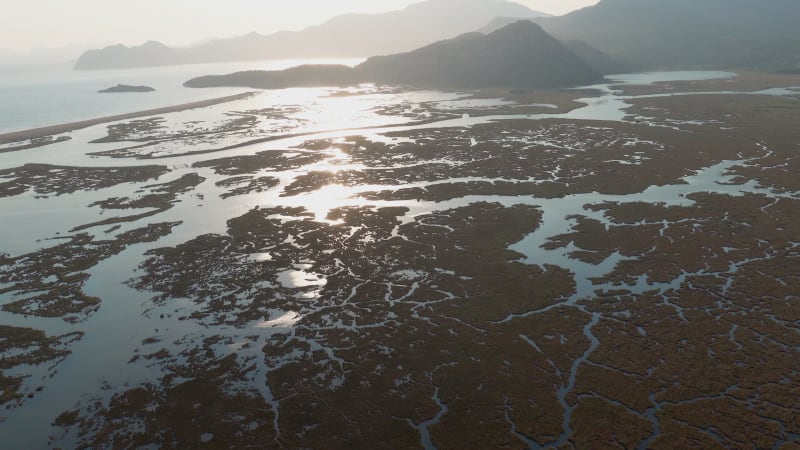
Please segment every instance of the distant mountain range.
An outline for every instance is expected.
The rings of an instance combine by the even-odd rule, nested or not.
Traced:
[[[171,48],[156,42],[149,42],[139,47],[115,46],[83,53],[75,69],[106,69],[207,62],[304,58],[362,57],[406,52],[443,39],[474,31],[491,32],[521,18],[533,19],[552,35],[563,41],[597,70],[607,72],[635,69],[671,69],[734,68],[769,71],[800,71],[800,0],[602,0],[597,4],[559,17],[548,17],[519,4],[502,0],[428,0],[399,11],[374,15],[345,15],[299,32],[282,32],[267,36],[253,34],[231,39],[215,41],[189,48]]]
[[[738,68],[770,71],[799,69],[800,64],[800,0],[601,0],[598,4],[558,17],[536,19],[549,33],[565,41],[581,40],[619,60],[641,69]]]
[[[503,0],[428,0],[397,11],[380,14],[350,14],[337,17],[321,25],[296,32],[285,31],[269,35],[254,33],[230,39],[216,40],[188,48],[172,48],[158,42],[148,42],[139,47],[113,46],[98,50],[90,50],[81,55],[75,66],[75,70],[116,69],[183,64],[277,59],[365,57],[406,52],[434,42],[477,30],[496,17],[532,18],[548,16],[516,3]]]
[[[538,25],[529,21],[518,21],[486,35],[475,32],[435,43],[410,52],[387,56],[373,57],[353,68],[346,66],[302,66],[282,71],[251,71],[225,75],[200,77],[186,82],[186,87],[247,87],[265,89],[318,86],[338,86],[370,82],[440,88],[477,88],[495,86],[534,88],[548,88],[583,85],[601,81],[604,77],[562,43],[549,35]]]

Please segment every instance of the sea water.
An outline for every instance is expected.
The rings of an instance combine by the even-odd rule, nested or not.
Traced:
[[[71,64],[0,66],[0,133],[9,132],[139,111],[232,95],[247,90],[242,88],[220,88],[194,89],[183,87],[183,83],[194,77],[213,74],[224,74],[247,70],[279,70],[307,63],[357,65],[362,59],[335,59],[331,60],[284,60],[207,64],[112,70],[74,71]],[[98,91],[118,84],[143,85],[155,88],[156,92],[136,93],[98,94]]]

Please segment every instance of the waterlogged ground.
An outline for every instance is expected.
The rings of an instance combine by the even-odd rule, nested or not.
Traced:
[[[340,91],[319,89],[267,92],[237,102],[83,130],[33,147],[0,153],[0,432],[9,448],[566,448],[798,448],[800,441],[800,186],[800,77],[715,73],[660,73],[625,76],[604,85],[575,91],[450,93],[422,92],[366,86]]]

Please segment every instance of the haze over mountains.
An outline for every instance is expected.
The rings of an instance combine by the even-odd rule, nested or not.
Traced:
[[[53,48],[38,48],[20,52],[0,49],[0,65],[21,65],[62,63],[64,64],[73,62],[86,50],[85,46],[71,45],[66,46],[60,46]]]
[[[800,0],[601,0],[598,4],[559,17],[546,17],[520,4],[501,0],[429,0],[400,11],[374,15],[346,15],[335,18],[324,24],[298,32],[282,32],[267,36],[253,34],[231,39],[214,41],[187,49],[171,48],[156,42],[149,42],[140,47],[115,46],[86,52],[77,62],[76,69],[106,69],[207,62],[299,58],[363,57],[404,52],[475,30],[492,31],[520,18],[532,18],[551,34],[565,42],[598,70],[610,73],[622,69],[672,69],[735,68],[775,71],[800,69],[800,27],[796,24],[800,13]]]
[[[226,75],[200,77],[185,83],[189,87],[246,87],[266,89],[319,86],[349,85],[367,82],[410,85],[420,87],[449,88],[479,88],[493,86],[544,88],[584,85],[602,80],[603,76],[562,43],[549,35],[538,25],[529,21],[519,21],[485,35],[476,31],[455,38],[438,42],[410,52],[387,56],[373,57],[354,68],[346,66],[302,66],[282,71],[249,71]]]
[[[266,36],[256,33],[230,39],[217,40],[189,48],[172,48],[154,41],[132,48],[120,45],[85,52],[74,67],[78,70],[111,69],[198,63],[275,59],[364,57],[410,51],[437,41],[480,29],[495,17],[535,18],[547,15],[519,4],[504,0],[429,0],[398,11],[380,14],[349,14],[336,17],[325,23],[297,32],[284,31]]]

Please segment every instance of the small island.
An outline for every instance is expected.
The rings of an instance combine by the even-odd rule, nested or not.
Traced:
[[[119,85],[102,90],[98,91],[98,93],[136,93],[153,92],[156,90],[154,88],[147,86],[134,86],[130,85],[118,84]]]

